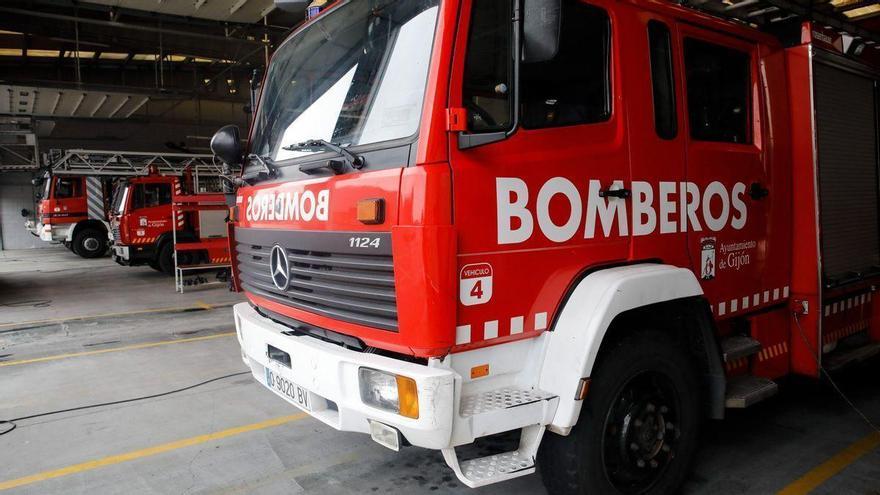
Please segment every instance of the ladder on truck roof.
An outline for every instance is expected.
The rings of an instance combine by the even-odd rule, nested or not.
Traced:
[[[167,153],[72,149],[70,150],[51,150],[46,157],[46,162],[51,173],[62,173],[66,175],[82,175],[97,176],[104,175],[117,177],[130,176],[144,176],[149,174],[152,168],[162,175],[182,175],[189,168],[192,173],[205,177],[226,175],[230,173],[222,163],[214,161],[213,154],[203,154]]]
[[[862,27],[857,21],[874,14],[859,16],[853,15],[857,9],[869,6],[875,2],[856,1],[839,3],[825,0],[682,0],[676,3],[702,11],[712,15],[743,23],[755,28],[771,31],[780,25],[789,22],[811,21],[862,41],[876,49],[880,49],[880,33]]]

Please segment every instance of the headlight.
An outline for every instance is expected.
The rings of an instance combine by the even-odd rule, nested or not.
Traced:
[[[361,400],[366,404],[407,417],[415,419],[419,418],[419,409],[416,382],[410,378],[373,369],[361,367],[359,371],[359,385]]]

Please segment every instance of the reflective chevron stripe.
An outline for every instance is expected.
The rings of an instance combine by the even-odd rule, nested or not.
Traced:
[[[105,220],[104,205],[104,200],[101,179],[97,177],[86,177],[87,204],[88,210],[88,217],[91,219]]]

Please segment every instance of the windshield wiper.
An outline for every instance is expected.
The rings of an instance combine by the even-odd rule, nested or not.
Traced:
[[[247,162],[255,161],[259,163],[262,169],[254,171],[246,171],[242,176],[243,180],[248,181],[256,179],[261,180],[272,179],[276,177],[277,173],[277,168],[272,159],[268,156],[262,156],[252,153],[247,156]]]
[[[326,151],[330,151],[338,153],[343,159],[344,163],[334,159],[327,160],[327,162],[323,163],[304,164],[299,167],[302,172],[307,173],[311,173],[318,169],[325,168],[329,168],[336,174],[340,174],[345,172],[345,164],[354,169],[358,170],[363,168],[366,163],[363,157],[355,154],[337,144],[321,139],[314,139],[282,148],[287,151],[305,151],[309,152]]]

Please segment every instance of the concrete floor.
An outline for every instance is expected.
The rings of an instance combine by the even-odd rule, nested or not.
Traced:
[[[135,267],[119,266],[108,257],[93,259],[80,258],[61,246],[45,249],[0,251],[0,330],[43,324],[50,320],[67,320],[73,318],[122,313],[178,310],[211,305],[229,305],[242,299],[239,295],[223,290],[207,290],[196,287],[186,290],[184,294],[174,293],[174,279],[145,266]]]
[[[397,454],[375,444],[367,436],[339,432],[303,415],[243,374],[163,397],[18,421],[17,429],[0,437],[0,492],[41,494],[114,493],[311,493],[438,493],[535,494],[545,492],[537,475],[473,491],[459,484],[438,453],[410,447]],[[108,260],[83,261],[64,251],[53,251],[11,268],[8,259],[26,259],[21,253],[0,259],[0,321],[67,319],[0,330],[0,419],[21,417],[61,409],[161,393],[217,377],[245,371],[233,334],[230,308],[210,306],[237,298],[221,289],[197,291],[198,299],[175,295],[171,282],[144,269],[118,267]],[[726,421],[708,423],[698,459],[684,494],[776,493],[870,434],[864,423],[826,384],[795,381],[785,385],[779,397],[747,410],[734,412]],[[838,473],[817,487],[812,494],[880,495],[880,450],[873,448],[857,459],[836,462]],[[874,361],[840,376],[840,384],[853,401],[875,422],[880,422],[880,362]],[[117,314],[152,308],[184,307],[199,301],[206,303],[200,311],[159,311],[132,315]],[[50,307],[9,308],[7,302],[51,299]],[[118,313],[98,318],[75,319],[81,314]]]

